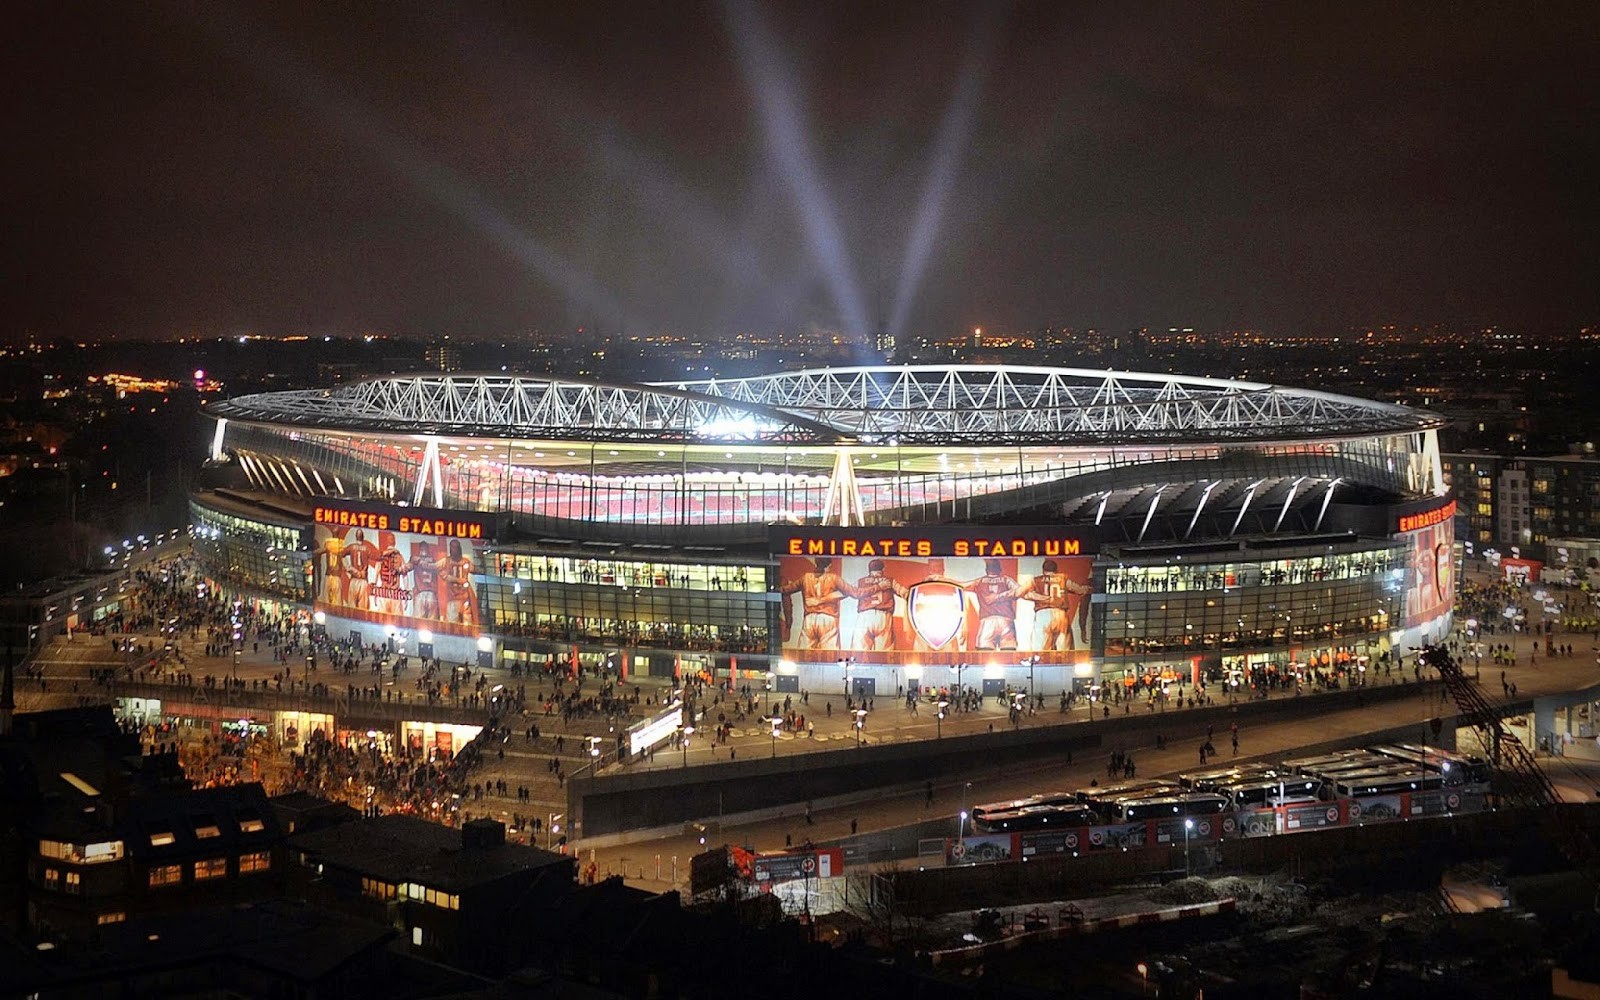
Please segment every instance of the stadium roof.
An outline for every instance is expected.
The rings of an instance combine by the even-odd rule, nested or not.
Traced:
[[[256,394],[210,404],[207,413],[232,420],[334,430],[475,437],[736,444],[850,444],[948,446],[1191,444],[1331,438],[1425,431],[1445,423],[1437,414],[1330,393],[1235,380],[1066,368],[973,365],[853,367],[796,371],[742,379],[647,383],[500,374],[418,374],[375,378],[331,389]]]

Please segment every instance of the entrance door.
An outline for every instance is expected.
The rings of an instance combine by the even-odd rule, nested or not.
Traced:
[[[1005,694],[1006,682],[1004,679],[998,679],[986,678],[982,680],[982,693],[985,697],[994,696],[1001,696]]]
[[[875,697],[875,678],[867,677],[853,677],[851,681],[851,693],[857,697]]]

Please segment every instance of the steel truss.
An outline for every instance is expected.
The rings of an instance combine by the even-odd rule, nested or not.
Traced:
[[[329,390],[264,393],[211,404],[212,415],[238,421],[419,435],[732,444],[1006,445],[1097,446],[1321,438],[1426,432],[1443,424],[1432,414],[1376,401],[1250,382],[1167,375],[1021,366],[909,366],[817,369],[742,379],[630,384],[571,378],[541,378],[512,375],[413,375],[372,379]]]
[[[846,431],[869,443],[946,443],[950,442],[1086,444],[1288,438],[1416,432],[1438,427],[1443,423],[1434,416],[1394,405],[1319,392],[1241,381],[1154,374],[1020,366],[910,366],[819,369],[732,380],[673,383],[678,388],[708,395],[718,395],[806,416]]]
[[[500,375],[421,375],[371,379],[335,389],[265,393],[224,401],[207,407],[214,415],[240,421],[431,435],[499,436],[564,439],[586,437],[612,441],[703,441],[753,440],[804,443],[838,443],[845,437],[836,429],[810,419],[757,404],[652,385]]]

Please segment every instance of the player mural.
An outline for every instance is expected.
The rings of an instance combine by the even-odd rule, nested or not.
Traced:
[[[478,545],[485,539],[481,524],[426,517],[419,512],[381,514],[317,508],[315,524],[313,562],[316,610],[333,615],[406,628],[424,628],[449,634],[478,635],[482,620],[478,591],[482,570]]]
[[[1455,589],[1453,574],[1453,521],[1448,519],[1424,528],[1405,532],[1410,547],[1408,581],[1404,621],[1407,626],[1416,626],[1429,622],[1453,608]]]
[[[1041,663],[1074,663],[1088,660],[1092,558],[1077,539],[1063,539],[1048,529],[1005,529],[1005,539],[991,539],[972,528],[956,539],[949,529],[908,534],[902,528],[886,534],[817,529],[778,538],[777,580],[782,656],[810,662],[847,656],[863,662],[940,664],[1038,655]]]

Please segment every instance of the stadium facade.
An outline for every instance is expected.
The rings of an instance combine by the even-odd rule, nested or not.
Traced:
[[[328,389],[243,396],[206,407],[215,425],[204,487],[191,498],[197,546],[217,577],[311,608],[323,628],[453,661],[603,661],[640,674],[700,673],[782,691],[869,691],[880,695],[911,687],[1027,688],[1048,696],[1146,676],[1231,682],[1257,671],[1354,670],[1448,633],[1454,592],[1453,507],[1442,480],[1434,414],[1324,392],[1196,377],[1015,366],[912,366],[807,370],[738,379],[643,384],[499,374],[386,376]]]

